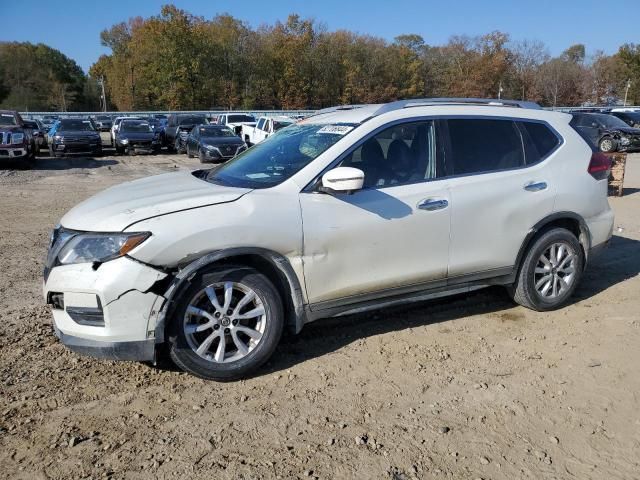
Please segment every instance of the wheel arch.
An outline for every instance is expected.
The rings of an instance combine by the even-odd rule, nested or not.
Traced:
[[[572,212],[556,212],[542,219],[531,228],[524,240],[520,248],[515,264],[514,273],[517,275],[521,267],[522,261],[527,252],[533,243],[540,235],[549,230],[557,227],[566,229],[572,232],[578,240],[582,248],[585,260],[584,265],[586,267],[588,255],[591,247],[591,237],[589,229],[583,217],[576,213]]]
[[[155,333],[156,343],[163,343],[166,337],[166,333],[174,306],[181,293],[189,286],[191,281],[198,273],[210,268],[234,265],[253,268],[267,277],[272,283],[281,296],[285,313],[285,325],[296,334],[300,331],[305,322],[305,314],[303,292],[298,277],[288,259],[279,253],[263,248],[242,247],[222,250],[209,253],[184,265],[172,279],[163,294],[164,300],[161,308],[156,312]]]

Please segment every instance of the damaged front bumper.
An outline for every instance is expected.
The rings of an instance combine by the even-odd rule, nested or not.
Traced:
[[[153,360],[155,351],[155,326],[156,312],[163,305],[162,286],[168,274],[125,256],[102,264],[96,268],[89,263],[56,266],[49,271],[44,286],[44,297],[52,309],[55,330],[62,343],[74,351],[100,358],[143,361]]]

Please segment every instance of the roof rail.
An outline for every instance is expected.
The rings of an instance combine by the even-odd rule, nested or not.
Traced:
[[[340,105],[326,108],[318,110],[311,114],[307,118],[318,115],[336,112],[336,111],[351,110],[362,108],[368,106],[368,104],[351,104],[349,105]]]
[[[470,105],[478,105],[501,106],[522,108],[535,109],[542,109],[537,103],[533,102],[513,100],[497,99],[467,98],[425,98],[423,99],[412,99],[395,101],[381,106],[372,116],[375,116],[401,109],[412,107],[424,106],[441,105],[445,104],[450,105],[461,105],[465,104]]]

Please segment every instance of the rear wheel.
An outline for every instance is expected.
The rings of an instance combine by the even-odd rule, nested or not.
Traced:
[[[217,380],[232,380],[242,378],[253,372],[271,357],[281,337],[284,323],[282,301],[276,289],[266,277],[255,270],[241,267],[231,267],[202,274],[196,278],[181,296],[172,318],[169,337],[170,354],[175,363],[182,369],[201,378]]]
[[[567,303],[574,292],[582,276],[584,264],[584,256],[581,245],[573,233],[563,228],[554,228],[544,233],[534,240],[521,265],[516,282],[511,290],[514,301],[528,308],[539,311],[553,310],[562,307]]]

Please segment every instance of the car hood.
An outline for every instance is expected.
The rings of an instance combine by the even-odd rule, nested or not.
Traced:
[[[246,189],[214,185],[198,178],[190,172],[174,172],[145,178],[117,185],[101,192],[76,206],[62,218],[61,225],[65,228],[76,230],[109,232],[122,231],[133,224],[146,219],[184,210],[235,201],[251,190]]]
[[[153,140],[154,136],[155,136],[155,132],[119,132],[118,137],[120,139],[127,139],[131,141]]]
[[[214,146],[223,145],[237,145],[239,146],[244,144],[244,141],[240,137],[235,136],[231,137],[209,137],[201,139],[201,145],[210,145]]]
[[[17,132],[15,131],[21,132],[23,129],[23,127],[19,126],[14,126],[6,125],[4,126],[0,126],[0,131],[5,132]]]
[[[80,130],[76,131],[72,130],[57,130],[56,135],[64,137],[64,136],[77,137],[87,138],[92,137],[99,137],[99,133],[94,131],[90,131]]]
[[[624,128],[620,127],[622,128],[611,128],[607,130],[607,133],[622,133],[626,135],[631,135],[635,136],[640,135],[640,129],[638,128],[628,127]]]

